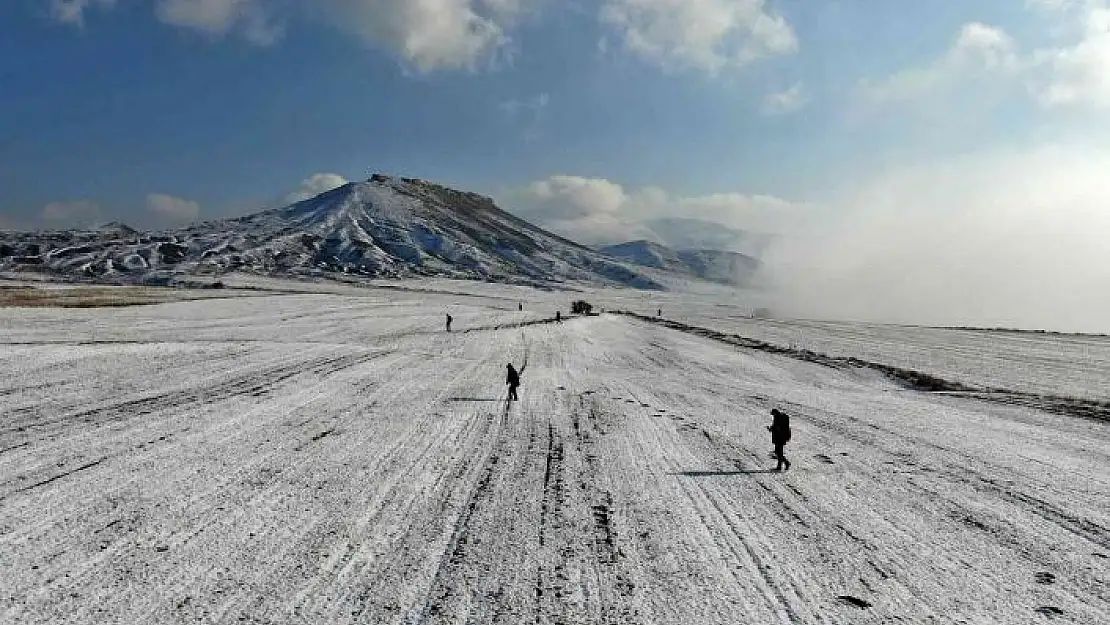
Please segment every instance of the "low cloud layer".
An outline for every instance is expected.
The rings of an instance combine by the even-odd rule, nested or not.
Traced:
[[[101,207],[96,201],[82,199],[78,200],[53,202],[44,206],[41,212],[42,219],[53,227],[88,227],[96,224],[102,217]]]
[[[176,222],[187,222],[196,220],[200,213],[200,206],[197,202],[191,201],[160,193],[151,193],[146,196],[146,206],[148,211],[163,221]]]
[[[772,248],[763,277],[782,314],[814,318],[833,318],[921,324],[995,326],[1082,331],[1110,331],[1110,248],[1105,239],[1110,230],[1110,177],[1110,151],[1048,144],[1029,151],[984,153],[929,166],[910,168],[879,177],[828,210],[816,211]]]
[[[616,243],[639,239],[661,242],[660,236],[646,223],[656,218],[677,217],[701,219],[744,230],[773,233],[784,229],[799,216],[799,205],[776,197],[727,193],[683,197],[656,186],[630,190],[607,179],[560,175],[536,182],[526,187],[503,194],[502,203],[523,217],[549,230],[585,244]]]
[[[344,177],[338,174],[330,173],[317,173],[303,180],[298,188],[294,191],[285,196],[284,201],[290,204],[313,198],[321,194],[347,184],[349,181]]]

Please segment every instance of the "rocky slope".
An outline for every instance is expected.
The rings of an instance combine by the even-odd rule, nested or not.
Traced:
[[[0,271],[36,270],[66,277],[109,282],[165,283],[197,275],[216,276],[233,270],[280,276],[322,276],[353,275],[371,277],[440,276],[514,282],[560,282],[570,280],[658,289],[660,285],[633,267],[547,232],[498,208],[490,198],[415,179],[376,175],[366,182],[348,184],[303,202],[238,218],[213,221],[171,231],[139,232],[118,223],[90,231],[0,232]]]

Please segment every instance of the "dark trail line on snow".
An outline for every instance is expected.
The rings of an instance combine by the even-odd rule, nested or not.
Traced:
[[[729,334],[670,320],[642,315],[627,311],[609,311],[617,314],[742,348],[780,355],[837,369],[842,369],[851,367],[869,369],[879,372],[909,389],[922,392],[955,395],[987,402],[1028,407],[1051,413],[1101,421],[1110,422],[1110,402],[1084,399],[1072,397],[1038,394],[999,388],[980,388],[948,380],[923,372],[891,366],[854,357],[832,356],[808,350],[790,348],[734,334]]]

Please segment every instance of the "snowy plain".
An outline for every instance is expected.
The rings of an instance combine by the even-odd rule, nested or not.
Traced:
[[[617,314],[542,323],[577,296],[607,307],[664,312],[688,323],[831,350],[864,350],[881,363],[903,359],[952,377],[967,376],[1098,395],[1097,374],[1038,337],[911,329],[887,337],[853,325],[751,322],[712,292],[674,296],[623,291],[545,292],[517,287],[430,280],[359,288],[255,281],[252,296],[115,309],[0,309],[0,622],[5,623],[897,623],[1110,623],[1110,424],[958,397],[910,391],[868,369],[834,368],[731,346]],[[775,474],[766,428],[773,405],[793,415],[792,470]],[[506,403],[505,363],[526,364],[519,403]],[[922,351],[899,351],[911,335]],[[442,331],[449,310],[456,332]]]

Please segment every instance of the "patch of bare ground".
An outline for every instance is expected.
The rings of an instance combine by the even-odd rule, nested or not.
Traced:
[[[218,291],[166,288],[138,286],[88,286],[58,287],[43,288],[25,285],[12,286],[0,285],[0,307],[42,308],[47,307],[74,308],[95,308],[137,306],[228,296]]]

